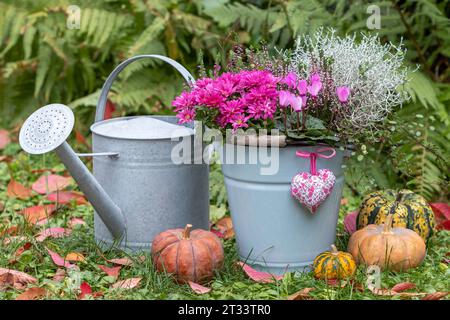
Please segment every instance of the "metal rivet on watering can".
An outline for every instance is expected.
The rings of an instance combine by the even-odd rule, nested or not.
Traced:
[[[184,163],[180,165],[173,164],[171,152],[178,142],[171,136],[145,136],[136,133],[135,123],[140,119],[149,124],[163,121],[166,127],[176,126],[178,120],[173,116],[154,116],[126,117],[103,120],[108,93],[116,77],[130,63],[143,58],[154,58],[159,59],[173,66],[189,84],[194,84],[194,79],[185,68],[172,59],[157,55],[142,55],[128,59],[115,68],[106,81],[102,89],[96,112],[95,122],[91,127],[93,143],[93,153],[77,154],[65,141],[74,126],[74,117],[70,108],[60,104],[52,104],[39,109],[26,120],[20,132],[20,143],[23,149],[32,154],[40,154],[55,151],[95,209],[94,221],[96,241],[102,245],[118,245],[122,248],[136,250],[150,247],[153,237],[164,230],[183,226],[189,223],[204,229],[208,229],[209,207],[208,180],[209,169],[207,164]],[[93,176],[79,158],[81,156],[93,156]],[[192,144],[194,150],[197,136],[191,126],[191,133],[178,136]],[[118,134],[110,128],[121,127],[125,135]],[[200,140],[200,156],[204,146]]]

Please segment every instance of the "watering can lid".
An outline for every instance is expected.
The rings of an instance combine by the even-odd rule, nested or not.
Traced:
[[[147,140],[158,139],[166,139],[183,137],[193,135],[194,131],[193,129],[180,125],[173,124],[162,120],[156,119],[150,116],[138,116],[136,117],[130,117],[116,118],[95,123],[91,126],[91,131],[96,134],[112,138],[125,139]]]

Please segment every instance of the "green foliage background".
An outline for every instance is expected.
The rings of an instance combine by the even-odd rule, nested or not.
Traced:
[[[102,84],[107,76],[118,63],[131,56],[146,53],[163,54],[179,61],[194,73],[200,60],[204,59],[207,64],[223,60],[224,54],[235,44],[256,45],[262,41],[279,48],[289,48],[297,35],[313,32],[321,26],[337,28],[340,34],[355,32],[377,32],[383,40],[399,43],[402,39],[407,49],[408,64],[414,69],[416,64],[420,65],[419,71],[412,73],[407,89],[412,95],[411,103],[398,110],[389,121],[388,129],[393,133],[379,145],[360,146],[348,163],[347,182],[353,193],[359,195],[375,188],[410,188],[424,195],[430,200],[448,199],[450,128],[449,130],[450,80],[449,58],[450,54],[449,1],[428,0],[374,1],[344,0],[257,0],[251,1],[205,0],[0,0],[0,127],[11,128],[21,123],[26,116],[38,107],[51,102],[60,102],[73,107],[78,119],[76,129],[87,134]],[[117,107],[120,114],[171,113],[170,101],[183,87],[182,79],[169,68],[152,59],[132,64],[115,84],[109,98]],[[81,7],[81,29],[67,29],[67,8],[70,4]],[[366,23],[371,14],[366,12],[370,5],[377,5],[381,15],[381,30],[368,30]],[[220,176],[214,175],[213,183],[221,184]],[[220,197],[219,205],[225,198],[222,192],[216,188]]]

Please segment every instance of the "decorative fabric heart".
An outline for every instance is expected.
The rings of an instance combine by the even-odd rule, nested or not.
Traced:
[[[311,213],[314,213],[321,203],[329,196],[333,189],[336,178],[332,171],[325,169],[317,170],[316,175],[306,172],[301,172],[294,176],[291,182],[291,195],[308,208]]]

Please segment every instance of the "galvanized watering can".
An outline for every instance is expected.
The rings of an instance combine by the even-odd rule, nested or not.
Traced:
[[[148,133],[135,125],[154,121],[158,119],[175,126],[177,119],[173,116],[154,116],[127,117],[103,120],[108,93],[116,77],[130,63],[143,58],[154,58],[162,60],[175,68],[190,85],[195,81],[185,68],[172,59],[157,55],[140,55],[122,62],[108,77],[102,89],[96,111],[95,122],[91,127],[93,139],[93,154],[76,154],[66,141],[74,125],[74,115],[68,107],[60,104],[52,104],[36,110],[25,122],[21,129],[19,139],[22,149],[31,154],[43,154],[54,150],[73,177],[94,208],[95,239],[103,247],[115,245],[124,249],[136,250],[150,248],[153,237],[163,230],[180,227],[189,223],[199,228],[207,229],[209,220],[208,165],[195,157],[194,152],[190,155],[192,162],[184,164],[174,164],[171,157],[172,149],[182,141],[191,145],[191,150],[198,150],[198,143],[203,148],[192,126],[184,129],[177,140],[169,136]],[[93,156],[93,175],[79,158],[81,156]]]

